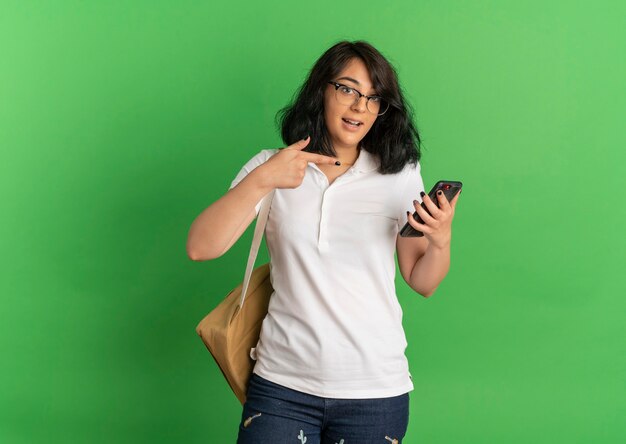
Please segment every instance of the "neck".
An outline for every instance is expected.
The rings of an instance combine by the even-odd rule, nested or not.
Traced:
[[[338,158],[342,165],[353,165],[356,161],[359,155],[360,150],[355,147],[351,148],[334,147],[336,153]]]

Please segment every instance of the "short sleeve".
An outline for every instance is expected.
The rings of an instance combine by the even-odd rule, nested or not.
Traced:
[[[267,149],[259,152],[253,157],[244,165],[231,183],[229,190],[233,188],[237,185],[252,171],[256,168],[261,165],[265,162],[273,155],[279,150],[277,149]],[[257,216],[258,216],[260,209],[262,201],[259,201],[255,207]]]
[[[412,214],[415,212],[415,208],[413,204],[413,200],[418,200],[421,204],[422,200],[420,192],[425,191],[421,174],[421,166],[419,160],[415,165],[411,164],[408,165],[403,172],[404,180],[401,180],[400,199],[398,206],[399,207],[397,216],[398,232],[407,223],[407,210]]]

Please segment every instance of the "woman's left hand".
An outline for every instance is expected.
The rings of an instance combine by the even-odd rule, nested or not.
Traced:
[[[424,233],[425,236],[434,247],[443,248],[448,246],[451,240],[451,227],[457,201],[461,192],[457,193],[455,197],[449,202],[442,191],[438,191],[437,198],[439,203],[439,207],[433,202],[429,196],[424,193],[422,195],[423,202],[430,213],[430,216],[417,200],[413,201],[415,207],[418,214],[425,223],[423,224],[417,222],[411,213],[407,212],[408,223],[414,228]]]

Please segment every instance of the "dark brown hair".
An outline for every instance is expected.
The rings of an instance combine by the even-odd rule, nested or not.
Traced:
[[[324,118],[324,91],[329,81],[334,79],[355,56],[362,60],[368,69],[376,94],[382,96],[390,105],[388,110],[382,115],[378,116],[367,134],[359,143],[360,148],[378,156],[381,163],[379,172],[383,174],[398,173],[408,163],[415,164],[421,157],[421,140],[416,127],[413,122],[413,110],[403,97],[395,69],[380,52],[370,44],[362,40],[353,42],[341,41],[330,48],[316,61],[307,78],[295,94],[292,103],[278,111],[276,119],[284,144],[290,145],[311,134],[311,141],[304,150],[331,156],[335,156]]]

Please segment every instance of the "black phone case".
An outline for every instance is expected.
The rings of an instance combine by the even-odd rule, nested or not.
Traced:
[[[462,182],[458,181],[453,181],[439,180],[433,187],[428,194],[432,201],[438,205],[438,199],[436,194],[438,190],[442,190],[448,201],[451,201],[454,197],[462,188]],[[407,222],[400,231],[400,236],[405,237],[420,237],[424,236],[423,232],[416,230]],[[413,214],[414,219],[419,223],[424,224],[424,222],[417,212],[416,210]],[[430,214],[424,202],[422,201],[421,206],[425,209],[428,214]]]

